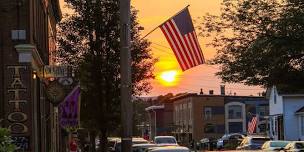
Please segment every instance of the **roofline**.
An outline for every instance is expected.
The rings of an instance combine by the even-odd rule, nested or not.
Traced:
[[[297,112],[294,114],[299,115],[303,115],[304,113],[304,112]]]
[[[237,97],[241,98],[239,97],[244,98],[266,98],[263,96],[242,96],[226,95],[216,95],[204,94],[190,93],[186,93],[188,94],[184,94],[179,96],[173,97],[169,100],[174,101],[175,101],[179,99],[182,99],[188,97],[234,97],[239,98]]]
[[[165,106],[163,105],[159,105],[161,106],[152,106],[145,108],[145,111],[156,110],[160,109],[164,109]]]
[[[287,97],[303,97],[304,95],[304,94],[279,94],[280,96]]]

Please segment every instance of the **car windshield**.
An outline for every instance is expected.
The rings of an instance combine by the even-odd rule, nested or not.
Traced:
[[[304,143],[296,143],[295,146],[297,149],[304,149]]]
[[[285,147],[288,143],[289,142],[278,141],[276,142],[272,142],[270,143],[270,147]]]
[[[156,138],[156,141],[154,141],[158,144],[167,143],[172,144],[176,144],[176,142],[174,138]]]
[[[265,143],[265,142],[271,140],[268,138],[252,138],[252,143],[255,144],[261,145]]]

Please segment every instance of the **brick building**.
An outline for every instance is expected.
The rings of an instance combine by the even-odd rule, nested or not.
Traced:
[[[43,78],[39,74],[39,70],[45,65],[49,65],[50,61],[49,55],[55,50],[56,24],[61,20],[61,13],[58,0],[0,0],[0,16],[1,20],[0,29],[0,115],[1,125],[10,129],[13,137],[14,142],[18,145],[21,150],[26,151],[37,152],[60,151],[58,116],[58,110],[45,98],[45,87]]]
[[[174,119],[174,123],[176,127],[175,130],[175,135],[181,143],[189,143],[193,140],[198,141],[204,138],[217,138],[223,135],[225,132],[224,100],[224,96],[206,95],[188,94],[183,95],[175,97],[170,100],[174,100],[174,113],[173,111]]]
[[[251,122],[252,117],[258,115],[259,117],[258,125],[263,127],[257,127],[256,131],[259,133],[266,133],[265,115],[268,116],[268,108],[269,110],[268,102],[264,97],[244,96],[218,95],[214,95],[211,90],[210,94],[182,94],[171,98],[167,104],[162,104],[160,103],[147,109],[150,113],[152,137],[154,135],[154,131],[155,123],[156,121],[157,126],[167,126],[167,135],[174,135],[177,137],[178,141],[184,144],[188,144],[193,140],[198,141],[204,138],[212,139],[216,139],[228,133],[247,133],[247,125],[250,120]],[[162,114],[166,111],[166,115]]]

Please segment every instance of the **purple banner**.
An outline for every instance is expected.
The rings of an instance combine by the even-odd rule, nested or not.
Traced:
[[[59,106],[60,118],[60,123],[61,127],[74,127],[78,126],[79,105],[80,89],[79,85],[72,90],[62,103],[61,102]]]

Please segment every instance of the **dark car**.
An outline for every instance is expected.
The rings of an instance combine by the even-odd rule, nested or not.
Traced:
[[[218,138],[216,145],[218,150],[219,149],[223,149],[225,144],[226,143],[230,140],[238,140],[242,141],[243,140],[245,136],[243,134],[237,133],[233,133],[229,134],[222,135],[224,136],[222,137],[219,139]]]
[[[270,140],[270,138],[261,136],[247,136],[249,137],[245,137],[240,144],[236,149],[239,150],[257,150],[261,149],[262,146],[265,142]]]

